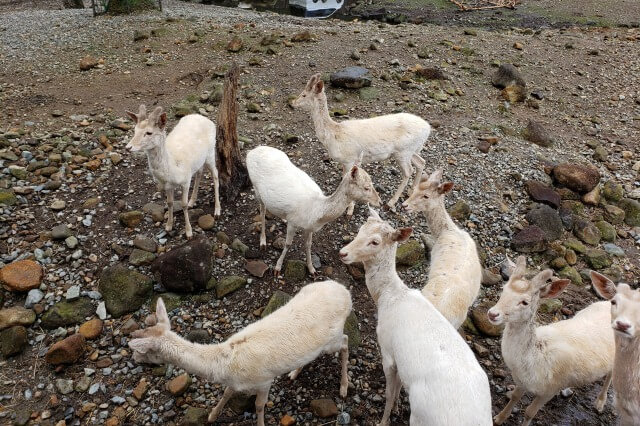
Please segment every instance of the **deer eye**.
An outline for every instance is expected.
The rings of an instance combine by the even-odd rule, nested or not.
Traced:
[[[615,306],[617,303],[615,300],[611,300],[610,304]]]
[[[525,300],[521,301],[520,304],[524,306],[528,306],[529,303]]]
[[[424,196],[423,194],[423,198],[428,199],[429,197],[429,196],[425,194]]]
[[[148,131],[146,133],[147,136],[151,136],[153,133]]]
[[[379,242],[375,240],[373,240],[368,244],[376,246],[379,245]]]

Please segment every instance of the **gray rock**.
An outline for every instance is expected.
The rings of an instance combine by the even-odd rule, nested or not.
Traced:
[[[153,238],[144,235],[137,235],[134,240],[133,243],[136,248],[143,250],[148,252],[155,253],[157,249],[157,245]]]
[[[540,146],[545,147],[549,147],[553,145],[553,140],[551,136],[542,123],[533,120],[529,120],[527,127],[523,131],[523,137],[527,140]]]
[[[30,290],[25,301],[25,308],[32,308],[33,306],[34,305],[38,303],[44,298],[44,294],[41,290],[37,289],[34,289]]]
[[[61,394],[66,395],[72,393],[74,389],[73,388],[73,381],[69,379],[56,379],[55,384],[57,389]]]
[[[545,232],[537,226],[532,225],[526,227],[514,235],[511,241],[512,248],[517,251],[523,253],[530,253],[541,252],[545,250],[547,246],[547,238]]]
[[[537,226],[544,231],[547,241],[550,242],[561,238],[564,232],[564,228],[560,216],[556,210],[546,205],[541,204],[529,211],[526,216],[527,221],[532,225]]]
[[[85,318],[91,316],[94,311],[93,305],[90,299],[85,297],[81,297],[72,301],[66,301],[58,302],[46,311],[42,317],[41,323],[44,328],[50,329],[60,327],[64,327],[77,324],[83,322]]]
[[[624,221],[627,225],[632,226],[640,226],[640,202],[629,198],[625,198],[620,201],[619,206],[625,213],[625,217]]]
[[[333,86],[342,88],[357,89],[371,85],[371,78],[369,75],[369,70],[362,67],[355,66],[351,67],[348,67],[331,74],[330,81]]]
[[[518,85],[523,87],[527,86],[519,71],[514,65],[510,64],[501,64],[498,69],[493,75],[491,81],[493,86],[502,89],[508,86],[513,85]]]
[[[605,243],[603,246],[604,250],[609,254],[618,257],[624,257],[626,256],[624,250],[620,247],[614,244],[610,243]]]
[[[122,264],[117,264],[104,269],[100,277],[99,284],[99,289],[104,299],[106,308],[109,313],[116,318],[121,316],[126,313],[135,311],[141,307],[151,296],[153,286],[152,279],[134,270],[130,270]]]
[[[226,276],[221,279],[216,285],[216,297],[219,299],[227,295],[232,292],[237,290],[241,288],[247,284],[246,278],[238,276]]]
[[[64,240],[69,237],[72,236],[72,232],[66,224],[62,224],[60,225],[54,226],[51,231],[51,235],[54,240]]]
[[[74,236],[70,236],[65,239],[65,243],[69,249],[74,249],[77,247],[78,243],[78,239]]]
[[[69,288],[66,293],[65,297],[68,301],[77,299],[80,295],[80,287],[77,285],[76,285],[69,287]]]

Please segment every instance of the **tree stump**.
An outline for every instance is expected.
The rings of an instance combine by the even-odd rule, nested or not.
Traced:
[[[217,153],[217,165],[220,181],[220,192],[226,201],[234,201],[240,192],[248,186],[249,182],[247,169],[242,161],[238,143],[237,124],[238,107],[237,102],[237,93],[239,70],[238,66],[235,62],[226,74],[223,90],[223,94],[217,117],[216,149]]]

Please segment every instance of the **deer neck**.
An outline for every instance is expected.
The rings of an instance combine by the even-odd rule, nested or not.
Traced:
[[[332,120],[329,114],[326,97],[314,102],[312,112],[312,118],[316,134],[322,144],[326,146],[328,140],[334,137],[338,123]]]
[[[212,344],[206,345],[193,343],[186,340],[174,333],[169,333],[162,346],[162,351],[165,361],[185,370],[190,373],[214,382],[223,382],[226,375],[227,368],[226,363],[229,353],[225,343],[219,344]]]
[[[350,181],[348,175],[345,175],[334,193],[329,196],[324,198],[324,204],[322,209],[320,209],[320,216],[318,221],[323,225],[336,219],[344,213],[348,206],[351,200],[347,192]]]
[[[423,211],[426,218],[432,235],[436,238],[443,232],[445,231],[457,229],[457,227],[446,210],[443,197],[436,203],[428,207]]]
[[[363,262],[365,273],[365,278],[367,287],[376,305],[387,297],[397,293],[406,287],[396,272],[395,259],[397,243],[393,244],[373,259]]]

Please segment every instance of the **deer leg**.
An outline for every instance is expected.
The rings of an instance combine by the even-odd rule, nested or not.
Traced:
[[[348,389],[348,358],[349,354],[348,341],[348,335],[342,335],[342,341],[340,350],[341,360],[341,372],[340,391],[340,395],[342,398],[346,398]]]
[[[304,236],[305,242],[305,246],[307,266],[308,269],[310,274],[315,275],[316,271],[313,265],[311,253],[312,239],[312,237],[313,233],[309,231],[310,232],[305,232]]]
[[[281,270],[284,259],[287,252],[292,243],[295,232],[295,227],[289,221],[287,224],[287,231],[285,245],[282,252],[280,257],[277,262],[274,272],[278,275]]]
[[[388,426],[390,422],[390,415],[401,388],[401,382],[395,365],[383,365],[383,368],[386,380],[386,387],[385,391],[386,399],[383,417],[378,425],[379,426]]]
[[[269,388],[261,390],[257,392],[255,404],[257,419],[257,426],[265,426],[264,419],[264,408],[267,401],[269,392]]]
[[[202,169],[195,173],[194,186],[192,192],[191,197],[188,204],[188,207],[193,207],[195,204],[197,200],[198,192],[202,176],[204,173],[204,169]]]
[[[604,381],[603,386],[600,393],[597,398],[594,404],[598,412],[602,412],[607,401],[607,393],[612,380],[612,371],[606,377]]]
[[[226,387],[225,391],[224,391],[223,395],[218,403],[211,411],[208,417],[208,422],[213,424],[218,417],[226,404],[235,392],[230,387]]]
[[[187,182],[182,189],[182,195],[181,199],[185,222],[185,228],[186,236],[189,240],[193,235],[188,212],[188,198],[189,188],[190,182]]]
[[[386,205],[393,211],[395,211],[395,205],[402,194],[411,176],[412,169],[410,160],[398,159],[399,165],[403,174],[403,179],[400,184],[398,188],[393,196]]]
[[[260,241],[260,249],[262,250],[266,249],[266,207],[264,203],[260,200],[259,199],[260,209],[261,228]]]
[[[165,230],[168,232],[172,230],[174,218],[173,217],[174,195],[174,189],[172,188],[166,191],[167,195],[168,217],[167,222],[165,226]]]
[[[536,396],[530,405],[526,408],[525,413],[525,418],[521,426],[529,426],[533,418],[539,410],[543,406],[551,399],[553,398],[554,394],[549,394],[551,395]]]
[[[412,187],[412,192],[416,188],[420,181],[422,173],[423,173],[425,165],[425,160],[420,156],[416,153],[415,152],[412,156],[411,161],[416,168],[416,174]]]
[[[524,388],[517,386],[516,387],[513,392],[509,401],[502,411],[498,415],[494,417],[494,422],[496,425],[500,425],[506,421],[511,414],[514,405],[520,400],[524,393]]]

